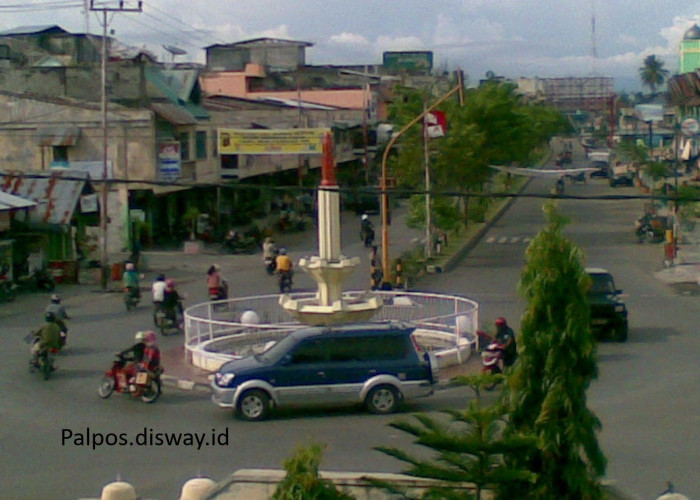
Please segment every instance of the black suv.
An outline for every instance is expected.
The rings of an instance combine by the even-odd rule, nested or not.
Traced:
[[[620,297],[622,291],[616,288],[612,275],[606,269],[590,267],[585,269],[593,282],[587,296],[590,307],[591,329],[598,339],[602,340],[607,339],[624,342],[628,339],[628,314],[625,304]]]
[[[432,394],[437,378],[437,361],[417,343],[413,335],[415,326],[398,322],[386,322],[302,328],[293,332],[260,354],[228,362],[219,369],[211,383],[214,403],[221,407],[234,409],[239,416],[247,420],[263,420],[273,407],[313,405],[335,405],[351,403],[363,403],[370,412],[383,414],[394,412],[402,401]]]

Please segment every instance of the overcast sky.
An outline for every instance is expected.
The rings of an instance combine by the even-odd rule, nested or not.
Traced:
[[[428,0],[143,0],[143,12],[111,15],[109,25],[118,40],[137,46],[146,46],[161,59],[171,60],[162,45],[173,45],[188,51],[187,55],[177,57],[177,61],[204,61],[203,47],[218,43],[230,43],[258,37],[272,37],[307,41],[314,44],[307,52],[307,64],[380,64],[384,50],[430,50],[434,52],[435,66],[452,69],[460,67],[467,73],[470,85],[476,83],[488,71],[510,77],[614,76],[617,89],[640,90],[638,70],[645,56],[655,54],[674,75],[677,71],[679,42],[687,28],[700,21],[700,0]],[[0,0],[0,30],[27,25],[58,25],[74,33],[101,33],[101,15],[85,11],[91,0]],[[96,4],[109,4],[109,0],[94,0]],[[591,26],[595,14],[595,37]]]

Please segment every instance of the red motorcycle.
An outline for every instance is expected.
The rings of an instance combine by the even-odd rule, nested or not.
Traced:
[[[484,347],[481,349],[482,367],[481,372],[494,375],[503,373],[503,369],[502,362],[504,347],[500,342],[496,341],[491,337],[482,332],[477,332],[479,339],[479,345]],[[495,381],[484,386],[485,389],[490,391],[494,389],[498,382]]]
[[[161,368],[156,372],[151,372],[143,370],[137,371],[134,377],[129,378],[124,369],[127,362],[123,354],[117,353],[110,370],[106,372],[99,386],[98,392],[101,398],[108,398],[115,392],[132,395],[134,397],[140,397],[143,402],[148,403],[153,403],[161,394],[161,380],[160,376],[162,372]]]

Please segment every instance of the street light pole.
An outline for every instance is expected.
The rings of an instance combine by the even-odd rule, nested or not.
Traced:
[[[388,222],[389,206],[388,201],[387,162],[391,149],[399,137],[403,135],[408,129],[423,119],[430,112],[446,100],[459,91],[460,105],[464,103],[462,75],[461,71],[457,71],[458,85],[449,91],[430,106],[425,108],[423,112],[417,116],[408,123],[397,133],[392,135],[385,148],[382,157],[380,187],[382,233],[381,245],[382,243],[382,265],[385,282],[391,282],[391,269],[389,263],[389,247]]]

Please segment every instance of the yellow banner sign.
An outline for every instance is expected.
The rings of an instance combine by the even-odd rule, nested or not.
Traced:
[[[324,134],[331,130],[323,128],[314,128],[312,129],[287,129],[265,130],[231,129],[218,129],[219,154],[252,155],[303,154],[321,154]]]

